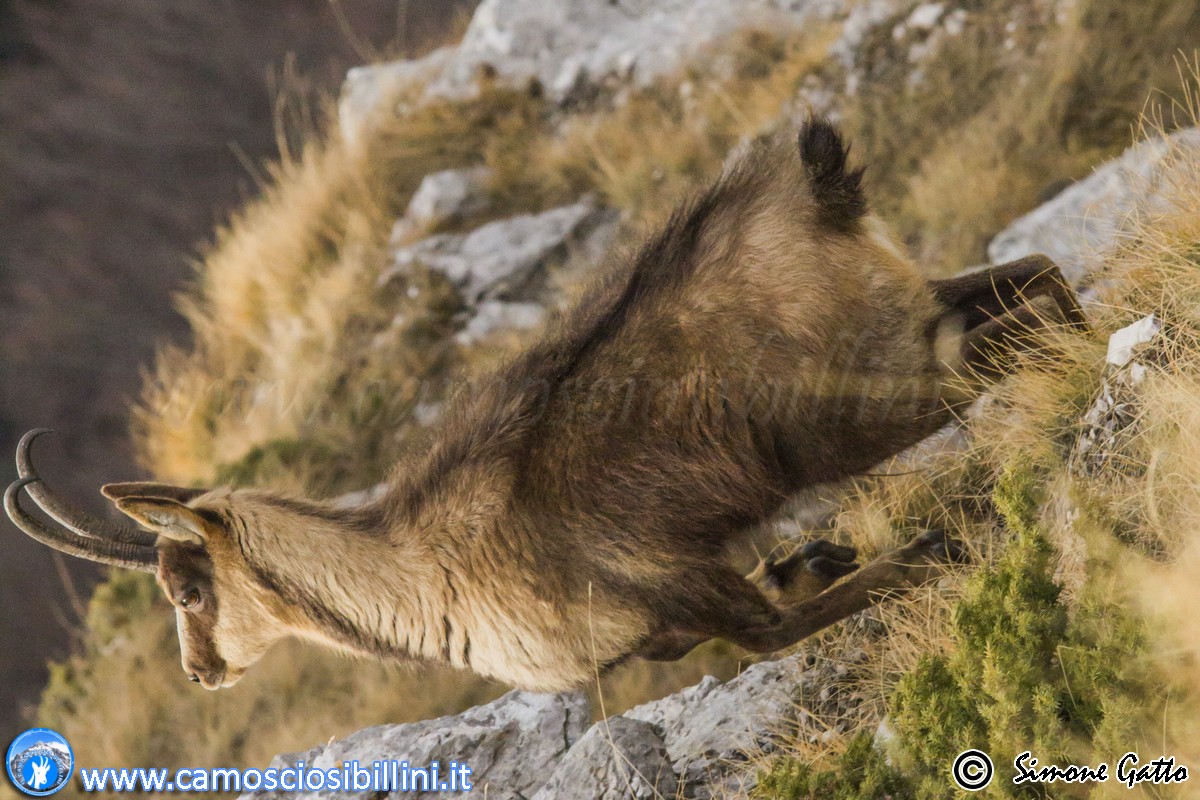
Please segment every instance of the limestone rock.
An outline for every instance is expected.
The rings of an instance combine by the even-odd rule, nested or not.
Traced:
[[[534,215],[524,214],[484,225],[466,234],[446,234],[432,236],[394,252],[392,268],[384,273],[380,280],[384,284],[402,276],[416,262],[443,274],[460,289],[469,305],[486,298],[516,299],[524,297],[523,291],[548,265],[564,262],[573,249],[585,246],[585,239],[603,224],[612,222],[612,217],[587,200]]]
[[[272,761],[271,767],[288,768],[303,760],[308,767],[330,769],[355,760],[366,769],[376,761],[402,760],[417,768],[438,761],[444,776],[451,760],[471,766],[472,793],[498,800],[516,800],[529,797],[554,769],[558,761],[584,733],[591,719],[586,698],[582,693],[541,694],[513,691],[490,703],[467,710],[459,715],[401,725],[385,725],[366,729],[303,753],[280,756]],[[310,791],[297,793],[244,793],[241,800],[331,800],[335,798],[376,796],[363,792]]]
[[[469,345],[484,339],[496,331],[505,330],[530,330],[538,327],[546,320],[547,312],[542,304],[529,302],[506,302],[490,300],[480,303],[462,331],[456,335],[456,341],[462,345]]]
[[[486,183],[490,172],[485,168],[445,170],[433,173],[424,178],[409,203],[401,223],[402,228],[413,231],[425,231],[449,224],[458,223],[484,211],[490,205],[486,193]]]
[[[533,800],[653,800],[676,797],[677,782],[662,739],[650,723],[623,717],[615,717],[596,724],[568,751],[546,784],[534,795]]]
[[[652,724],[661,734],[670,760],[688,797],[705,798],[719,796],[718,789],[745,789],[741,782],[749,777],[738,773],[735,766],[749,755],[769,748],[774,738],[795,726],[797,717],[796,696],[802,685],[813,676],[807,673],[803,654],[754,665],[724,685],[710,676],[695,685],[668,697],[633,708],[624,716]]]
[[[815,736],[825,730],[804,712],[797,698],[812,697],[818,713],[831,712],[840,701],[834,691],[840,677],[836,665],[800,654],[752,666],[725,684],[710,677],[683,691],[592,725],[586,697],[581,693],[539,694],[513,691],[495,701],[454,716],[402,725],[386,725],[364,730],[304,752],[276,757],[270,766],[282,770],[303,761],[307,768],[332,769],[353,761],[368,769],[377,761],[403,760],[418,768],[438,760],[444,777],[451,760],[471,766],[474,792],[496,798],[558,800],[677,797],[702,798],[738,796],[753,786],[755,772],[748,767],[747,757],[772,749],[780,736]],[[246,792],[240,800],[282,800],[285,796],[309,800],[362,796],[347,792],[313,791],[296,794]]]
[[[1068,281],[1076,283],[1100,266],[1105,254],[1111,251],[1139,214],[1150,213],[1162,202],[1160,190],[1166,165],[1172,157],[1200,149],[1200,129],[1193,128],[1175,134],[1165,139],[1154,139],[1131,147],[1121,156],[1100,166],[1088,177],[1070,186],[1048,202],[1017,220],[993,239],[988,248],[989,260],[998,264],[1036,253],[1045,253],[1061,267]]]
[[[870,0],[866,4],[852,0],[617,0],[608,3],[591,0],[483,0],[476,10],[461,43],[419,58],[351,70],[343,90],[338,114],[344,137],[353,141],[375,113],[396,112],[383,101],[392,99],[400,87],[424,85],[423,97],[469,98],[477,90],[479,74],[486,69],[507,85],[522,86],[535,79],[552,101],[566,103],[608,89],[647,86],[659,77],[681,69],[714,45],[738,31],[756,27],[777,29],[850,18],[850,23],[839,57],[846,58],[871,26],[914,4],[913,0]]]
[[[641,86],[684,65],[707,46],[740,29],[757,24],[802,24],[810,19],[827,18],[843,12],[848,3],[841,0],[629,0],[601,3],[590,0],[484,0],[477,9],[463,40],[431,90],[440,95],[463,95],[483,65],[491,66],[501,78],[515,84],[535,78],[555,101],[567,100],[584,89],[610,80]]]
[[[420,59],[395,61],[382,64],[362,66],[350,69],[340,92],[338,108],[339,131],[350,146],[357,146],[363,126],[370,123],[375,114],[396,111],[385,106],[385,101],[394,101],[407,86],[423,94],[425,85],[439,75],[453,54],[453,48],[443,47]]]

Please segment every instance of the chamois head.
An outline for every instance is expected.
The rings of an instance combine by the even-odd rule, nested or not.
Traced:
[[[140,527],[133,527],[98,519],[65,504],[45,486],[33,465],[30,450],[33,441],[49,430],[39,429],[26,434],[17,447],[18,479],[5,492],[4,505],[9,516],[26,534],[56,550],[102,564],[153,573],[176,612],[183,669],[191,680],[211,689],[231,686],[277,641],[286,635],[285,612],[277,598],[249,578],[235,538],[229,527],[235,516],[230,507],[236,494],[247,494],[238,504],[255,506],[254,493],[213,492],[145,482],[104,485],[101,492]],[[26,491],[38,507],[65,529],[59,529],[32,516],[19,505],[20,492]]]

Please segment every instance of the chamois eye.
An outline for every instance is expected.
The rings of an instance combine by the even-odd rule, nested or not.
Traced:
[[[181,597],[179,601],[180,605],[187,610],[195,607],[201,602],[201,596],[199,591],[193,588],[185,592]]]

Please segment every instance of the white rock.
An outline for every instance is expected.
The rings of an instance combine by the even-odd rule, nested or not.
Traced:
[[[596,86],[612,83],[644,87],[663,75],[675,72],[733,33],[753,27],[778,29],[849,18],[842,40],[836,46],[840,59],[853,61],[853,51],[872,26],[912,4],[912,0],[696,0],[622,0],[613,3],[594,0],[483,0],[476,10],[461,43],[414,61],[403,61],[352,70],[343,89],[338,115],[345,138],[355,141],[363,127],[377,111],[395,112],[383,102],[393,96],[397,87],[418,82],[426,86],[425,97],[467,98],[476,92],[481,68],[491,67],[502,82],[518,87],[536,78],[553,101],[563,102]]]
[[[1106,362],[1115,367],[1123,367],[1130,362],[1138,349],[1155,339],[1161,331],[1162,323],[1155,315],[1151,314],[1132,324],[1113,333],[1109,338]]]
[[[482,0],[460,44],[418,59],[355,69],[347,78],[339,107],[340,126],[347,140],[358,140],[360,130],[381,112],[396,113],[393,97],[398,86],[423,84],[422,98],[467,98],[477,93],[479,72],[486,66],[505,84],[519,88],[536,79],[551,100],[562,103],[607,86],[619,95],[630,87],[640,88],[691,63],[738,31],[756,27],[777,30],[841,21],[843,30],[828,52],[849,71],[846,92],[852,95],[860,77],[852,71],[861,42],[877,25],[893,20],[916,4],[911,0],[622,0],[604,3],[597,0]],[[923,26],[936,10],[940,19],[944,3],[924,3],[910,17]]]
[[[915,8],[906,20],[906,24],[909,29],[928,31],[933,29],[941,19],[945,9],[944,3],[925,3]]]
[[[524,302],[507,302],[488,300],[480,303],[464,329],[455,335],[455,339],[460,345],[468,346],[486,338],[494,332],[502,330],[527,330],[539,327],[547,317],[546,309],[540,303]]]
[[[728,784],[725,778],[732,777],[739,781],[747,776],[735,775],[737,763],[767,746],[778,736],[787,736],[797,723],[796,696],[801,686],[811,679],[805,668],[805,654],[798,654],[776,661],[753,665],[737,677],[724,684],[711,677],[669,697],[633,708],[623,716],[652,723],[661,734],[669,756],[682,784],[690,789],[688,796],[705,798],[713,795],[712,788]]]
[[[1147,141],[1130,148],[1121,156],[1100,166],[1088,177],[1069,187],[1054,198],[1016,221],[993,239],[988,248],[989,259],[996,264],[1012,261],[1031,254],[1044,253],[1058,264],[1069,281],[1075,283],[1098,267],[1139,215],[1152,212],[1162,202],[1161,187],[1165,166],[1172,155],[1200,150],[1200,129],[1192,128],[1166,138]]]
[[[840,35],[830,48],[829,55],[839,62],[843,68],[849,71],[847,92],[853,94],[853,84],[857,83],[857,75],[852,72],[857,59],[859,47],[873,29],[893,18],[904,8],[911,6],[911,0],[866,0],[853,5],[846,18]]]
[[[943,25],[944,29],[949,36],[957,36],[961,34],[965,28],[966,20],[969,13],[964,9],[957,9],[947,16]]]
[[[462,221],[485,210],[489,204],[485,188],[491,171],[483,167],[467,169],[446,170],[425,176],[411,199],[403,218],[404,226],[411,230],[428,230],[438,226]]]
[[[682,797],[702,799],[743,795],[756,781],[748,760],[805,725],[810,738],[825,728],[803,713],[795,701],[802,687],[822,685],[835,677],[829,661],[822,667],[808,665],[807,655],[801,653],[780,660],[753,665],[725,684],[710,677],[683,691],[592,726],[586,698],[582,693],[541,694],[513,691],[495,701],[453,716],[402,725],[386,725],[362,730],[310,750],[276,757],[270,765],[281,770],[302,761],[308,766],[328,769],[356,759],[361,765],[396,759],[420,767],[436,760],[465,762],[472,767],[473,793],[490,798],[552,800]],[[346,793],[314,792],[287,795],[267,792],[246,792],[239,800],[330,800]]]
[[[563,97],[569,96],[582,88],[587,76],[586,67],[580,59],[573,57],[569,57],[563,63],[557,75],[550,85],[551,92],[554,96]]]
[[[679,68],[711,43],[754,24],[800,24],[812,16],[814,7],[846,4],[832,0],[797,5],[776,0],[622,0],[614,3],[591,0],[482,0],[458,49],[430,90],[440,96],[464,96],[474,91],[474,77],[484,63],[494,68],[502,80],[518,85],[532,78],[539,80],[554,101],[566,100],[586,85],[610,80],[631,80],[640,86]]]
[[[415,767],[424,767],[435,760],[444,766],[451,759],[471,766],[472,794],[499,800],[517,800],[530,796],[545,780],[559,760],[584,733],[591,721],[586,697],[581,693],[541,694],[512,691],[492,703],[471,708],[459,715],[401,725],[386,725],[365,729],[306,752],[275,757],[271,765],[280,769],[294,766],[300,760],[310,767],[330,769],[354,760],[365,766],[377,761],[403,760]],[[240,800],[331,800],[355,795],[346,792],[312,791],[296,793],[246,792]]]
[[[393,99],[406,87],[413,87],[416,92],[443,71],[453,52],[453,48],[446,47],[434,51],[421,59],[396,61],[377,65],[357,67],[349,70],[341,90],[338,108],[339,129],[344,140],[353,147],[357,145],[364,125],[370,124],[375,114],[395,112],[384,103]]]
[[[393,253],[393,266],[380,277],[380,284],[399,278],[417,262],[442,274],[460,287],[468,303],[474,304],[487,297],[521,299],[521,292],[534,276],[552,262],[565,260],[574,247],[584,247],[587,236],[612,217],[587,200],[569,206],[561,207],[535,215],[525,214],[487,224],[467,234],[447,234],[432,236]]]
[[[677,779],[668,759],[664,742],[651,724],[624,717],[614,717],[594,725],[567,753],[543,787],[533,796],[533,800],[658,800],[676,797]]]

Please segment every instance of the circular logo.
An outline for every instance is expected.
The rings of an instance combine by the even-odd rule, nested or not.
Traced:
[[[962,789],[972,792],[980,790],[988,786],[992,780],[994,773],[994,766],[989,756],[982,751],[972,749],[963,752],[956,757],[952,769],[952,776],[956,784]]]
[[[21,734],[11,743],[6,756],[6,768],[11,782],[23,793],[33,796],[49,796],[61,790],[70,778],[74,764],[73,751],[65,738],[53,730],[36,727]]]

